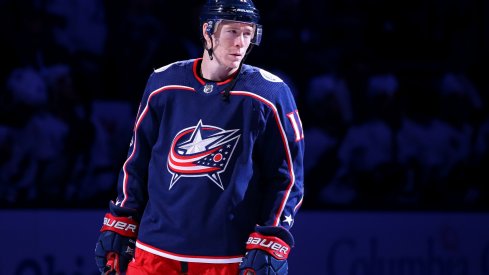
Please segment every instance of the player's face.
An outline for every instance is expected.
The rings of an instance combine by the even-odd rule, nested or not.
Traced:
[[[254,29],[252,24],[229,21],[223,21],[218,25],[218,29],[215,33],[216,44],[214,50],[214,54],[217,60],[223,65],[229,68],[235,69],[238,68],[241,61],[244,57],[254,35]]]

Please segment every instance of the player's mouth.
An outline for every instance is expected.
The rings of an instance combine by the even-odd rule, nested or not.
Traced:
[[[243,56],[239,54],[230,54],[230,61],[233,62],[240,62],[243,58]]]

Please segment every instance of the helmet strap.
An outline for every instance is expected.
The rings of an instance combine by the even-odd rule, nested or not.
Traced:
[[[206,48],[206,50],[208,53],[210,60],[213,60],[213,42],[211,37],[210,41],[211,39],[211,46],[210,48]]]

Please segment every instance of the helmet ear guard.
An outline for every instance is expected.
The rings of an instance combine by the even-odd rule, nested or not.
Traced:
[[[255,27],[255,34],[251,42],[253,44],[258,46],[261,42],[263,31],[262,26],[258,24],[256,24]]]
[[[209,37],[212,36],[212,35],[214,31],[214,21],[212,20],[208,20],[207,23],[206,31],[205,31]]]

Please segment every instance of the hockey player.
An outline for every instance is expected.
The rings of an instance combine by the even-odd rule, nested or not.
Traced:
[[[251,0],[208,0],[201,12],[201,32],[205,49],[202,58],[177,62],[155,70],[149,78],[138,112],[127,158],[120,172],[117,201],[110,203],[110,211],[106,214],[95,250],[96,261],[101,273],[108,274],[145,274],[287,274],[287,258],[294,243],[290,230],[303,199],[303,158],[304,138],[298,111],[289,87],[279,78],[264,70],[242,63],[252,46],[260,43],[262,32],[258,11]]]

